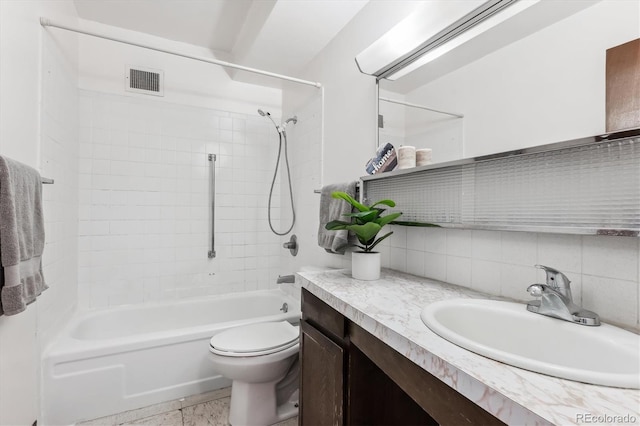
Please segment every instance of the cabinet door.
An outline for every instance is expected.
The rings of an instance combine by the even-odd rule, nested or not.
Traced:
[[[301,346],[300,425],[305,426],[316,426],[343,425],[344,421],[343,410],[344,400],[343,395],[344,349],[335,343],[305,321],[301,321]]]

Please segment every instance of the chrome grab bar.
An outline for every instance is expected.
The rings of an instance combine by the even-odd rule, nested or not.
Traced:
[[[211,218],[211,248],[208,252],[208,258],[210,259],[215,258],[216,254],[215,249],[215,168],[216,154],[207,154],[209,163],[209,176],[210,180],[209,191],[210,204]]]

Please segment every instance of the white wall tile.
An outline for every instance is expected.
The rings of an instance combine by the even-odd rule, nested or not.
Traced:
[[[442,281],[445,281],[447,276],[447,256],[443,254],[425,252],[424,258],[425,270],[425,277],[426,277]]]
[[[407,246],[406,246],[408,250],[415,250],[423,252],[425,249],[425,233],[424,228],[416,228],[406,227],[407,237]]]
[[[502,261],[508,264],[534,266],[537,262],[537,234],[522,232],[501,232],[501,239]]]
[[[390,257],[389,264],[390,268],[403,272],[407,272],[407,253],[406,249],[402,248],[394,247],[392,245],[390,252]]]
[[[501,232],[490,231],[472,230],[472,258],[477,259],[496,261],[500,261],[502,257],[501,246]]]
[[[162,101],[103,95],[96,92],[82,91],[81,95],[92,102],[91,120],[80,123],[88,137],[80,158],[81,178],[80,209],[81,219],[77,229],[83,240],[81,275],[90,289],[81,293],[81,305],[92,307],[126,303],[139,303],[178,297],[190,297],[259,288],[258,276],[264,288],[275,287],[281,242],[266,229],[266,196],[272,172],[272,165],[248,170],[246,157],[234,163],[230,157],[225,170],[217,161],[218,186],[216,259],[208,260],[208,162],[204,153],[226,151],[236,157],[244,155],[263,141],[245,138],[247,116],[240,114],[226,120],[218,117],[227,113],[191,107],[168,104]],[[278,145],[259,147],[265,158],[274,158]],[[149,120],[155,115],[163,118],[159,129]],[[218,125],[226,128],[228,135],[218,135]],[[279,220],[279,200],[272,216]],[[136,118],[127,118],[120,110],[131,112]],[[280,192],[276,187],[276,201]]]
[[[446,281],[450,283],[466,287],[471,287],[471,274],[472,270],[471,259],[466,257],[448,256],[447,258],[446,271]]]
[[[611,237],[585,236],[583,239],[583,249],[582,270],[583,274],[614,278],[622,280],[638,281],[638,265],[640,255],[638,251],[638,243],[636,238],[624,237]]]
[[[501,263],[473,258],[472,262],[471,273],[471,288],[489,294],[500,294],[501,286]]]
[[[500,272],[501,290],[500,295],[517,300],[523,301],[531,299],[526,290],[528,286],[536,282],[536,268],[533,266],[525,266],[509,264],[502,264]]]
[[[446,229],[446,236],[447,240],[446,245],[446,251],[447,255],[462,257],[471,257],[472,252],[471,231],[468,230]]]
[[[406,249],[407,245],[407,227],[401,226],[389,226],[393,231],[393,235],[389,238],[389,242],[391,247],[400,248]]]
[[[638,287],[637,282],[620,280],[588,275],[583,275],[582,280],[582,306],[597,313],[605,322],[608,321],[629,325],[637,325],[638,311]]]
[[[446,230],[442,228],[425,228],[425,251],[427,252],[441,254],[446,254],[446,250],[447,238]]]
[[[415,275],[420,276],[424,276],[425,272],[425,266],[424,251],[408,250],[406,252],[406,272]]]
[[[549,266],[559,270],[565,273],[570,272],[582,273],[582,237],[574,235],[546,234],[538,234],[538,263],[542,265]]]

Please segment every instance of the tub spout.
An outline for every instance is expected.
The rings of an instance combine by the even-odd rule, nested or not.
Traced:
[[[286,283],[294,283],[295,281],[295,275],[287,275],[283,276],[278,276],[277,280],[277,284]]]

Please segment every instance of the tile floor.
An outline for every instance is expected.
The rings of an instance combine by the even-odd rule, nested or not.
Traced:
[[[109,426],[124,425],[173,426],[229,426],[228,419],[230,395],[230,387],[203,394],[189,397],[121,413],[84,422],[78,423],[77,426]],[[295,417],[273,426],[297,426],[299,418]]]

